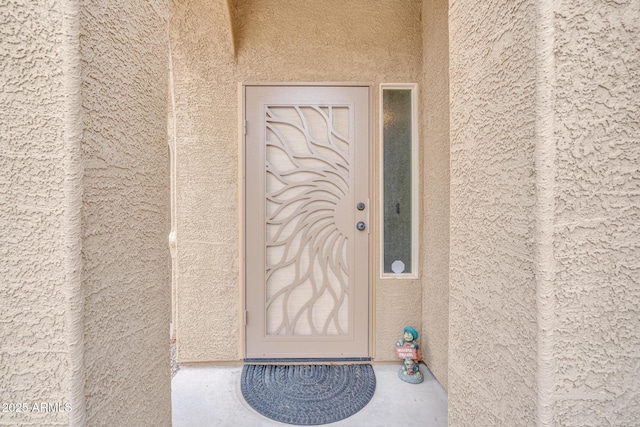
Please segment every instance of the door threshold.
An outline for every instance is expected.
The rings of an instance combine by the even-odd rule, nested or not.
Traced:
[[[344,358],[244,358],[244,364],[307,364],[311,363],[320,364],[334,364],[357,363],[370,363],[373,359],[370,357],[348,357]]]

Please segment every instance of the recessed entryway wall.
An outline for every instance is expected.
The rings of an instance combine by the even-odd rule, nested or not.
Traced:
[[[244,357],[242,343],[242,278],[240,274],[241,212],[240,99],[239,82],[253,81],[282,82],[345,82],[370,84],[372,89],[372,189],[379,187],[378,92],[380,83],[408,82],[423,87],[423,47],[422,2],[398,0],[376,3],[375,8],[366,0],[351,2],[336,1],[306,2],[303,10],[294,0],[232,1],[230,9],[206,0],[172,4],[171,44],[175,126],[176,212],[177,260],[175,320],[179,359],[182,363],[238,361]],[[420,276],[416,279],[381,279],[379,273],[379,236],[372,230],[371,278],[372,298],[372,355],[375,360],[395,360],[393,345],[407,323],[422,331],[422,343],[425,353],[441,362],[440,378],[446,378],[446,342],[437,345],[429,341],[441,332],[428,332],[424,326],[423,287],[435,277],[445,278],[448,265],[440,263],[435,269],[425,267],[430,243],[425,243],[424,234],[429,230],[421,207],[420,212]],[[429,137],[421,135],[419,189],[424,194],[425,142]],[[427,327],[436,331],[446,331],[446,298],[442,298],[445,305],[438,321],[433,318]],[[372,223],[377,222],[378,199],[372,191]],[[426,301],[435,305],[434,292]],[[421,203],[426,204],[430,197],[420,196]],[[447,254],[447,247],[437,249]]]

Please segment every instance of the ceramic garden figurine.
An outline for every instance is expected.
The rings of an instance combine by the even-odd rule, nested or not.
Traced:
[[[416,384],[420,383],[424,380],[424,376],[419,370],[419,366],[420,352],[419,347],[415,340],[418,338],[418,333],[412,326],[406,326],[404,329],[403,338],[396,342],[396,353],[398,358],[403,360],[403,364],[398,373],[399,378],[406,382]]]

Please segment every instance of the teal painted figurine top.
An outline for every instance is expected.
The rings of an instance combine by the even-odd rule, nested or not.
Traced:
[[[403,338],[399,340],[396,344],[396,346],[399,346],[404,344],[405,343],[409,343],[412,347],[413,348],[418,348],[418,344],[414,341],[418,339],[418,333],[414,327],[410,326],[405,326],[404,331]]]

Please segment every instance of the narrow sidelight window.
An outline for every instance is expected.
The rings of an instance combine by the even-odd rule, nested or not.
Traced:
[[[382,276],[403,277],[413,278],[417,276],[417,113],[416,84],[381,84],[381,116],[380,121],[382,142],[381,146],[382,156],[381,198],[382,202]]]

